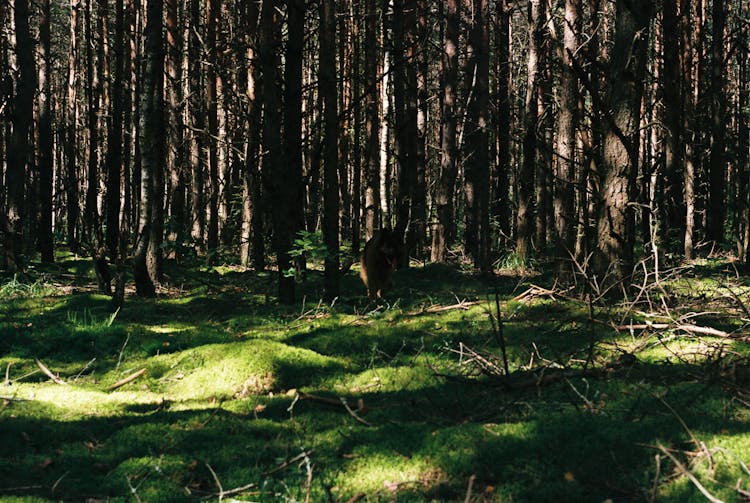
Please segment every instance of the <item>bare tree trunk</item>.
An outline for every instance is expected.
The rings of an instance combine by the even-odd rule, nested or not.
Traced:
[[[51,106],[52,98],[50,81],[52,77],[50,30],[50,0],[42,0],[41,7],[41,16],[39,20],[39,35],[40,41],[37,52],[39,57],[38,76],[38,82],[39,92],[37,101],[39,113],[38,119],[39,187],[39,195],[40,211],[38,227],[39,248],[42,262],[54,262],[53,223],[53,149],[54,145],[52,127],[52,115]]]
[[[203,93],[203,83],[201,78],[203,74],[201,61],[203,57],[202,48],[200,5],[200,0],[190,0],[190,23],[191,27],[188,51],[189,97],[190,120],[193,130],[190,139],[190,156],[192,207],[192,237],[198,249],[202,250],[205,243],[206,215],[205,186],[204,178],[205,166],[204,152],[206,144],[203,131],[206,125],[205,112],[205,102],[201,97]]]
[[[14,112],[12,116],[13,129],[8,150],[6,178],[7,182],[7,221],[5,231],[5,250],[7,267],[12,271],[23,270],[24,266],[23,247],[23,226],[25,191],[25,181],[30,172],[30,164],[33,154],[33,146],[30,139],[33,117],[33,104],[36,85],[35,65],[33,52],[34,48],[29,26],[29,6],[27,0],[15,0],[13,7],[16,39],[15,51],[19,73],[14,100]]]
[[[305,227],[302,199],[302,71],[306,8],[304,0],[287,0],[287,14],[288,34],[285,61],[284,140],[289,173],[286,190],[289,191],[289,201],[293,202],[287,210],[293,233]],[[299,270],[305,265],[303,259],[299,259],[296,265]]]
[[[181,28],[178,18],[178,0],[166,0],[166,21],[167,53],[166,66],[168,115],[169,119],[168,135],[169,133],[168,162],[171,189],[170,208],[170,233],[169,240],[173,242],[176,260],[180,260],[182,256],[186,230],[185,213],[186,186],[185,173],[185,149],[183,144],[184,134],[183,114],[182,69],[181,61],[183,48],[183,40]]]
[[[290,217],[293,213],[292,205],[299,203],[292,200],[290,172],[280,135],[278,124],[278,117],[282,116],[281,97],[277,84],[278,71],[276,50],[280,43],[282,21],[277,10],[277,1],[264,1],[262,5],[261,22],[261,42],[260,57],[263,70],[263,99],[265,108],[263,123],[263,134],[264,152],[263,163],[264,179],[267,183],[272,201],[271,211],[274,228],[274,242],[277,259],[279,287],[279,303],[290,304],[294,302],[295,294],[294,278],[286,273],[291,266],[291,259],[289,253],[292,243],[294,222]]]
[[[640,101],[642,97],[649,29],[653,8],[652,0],[639,0],[634,3],[618,0],[615,37],[609,71],[609,90],[604,108],[611,112],[604,138],[603,183],[600,194],[601,206],[599,211],[597,231],[598,241],[594,264],[602,285],[609,286],[624,282],[632,272],[634,239],[634,208],[638,159],[638,134],[640,122]]]
[[[512,218],[510,203],[511,147],[510,127],[511,123],[511,66],[510,51],[511,41],[510,36],[511,6],[509,0],[501,0],[497,5],[496,53],[495,84],[496,114],[495,177],[494,198],[492,202],[492,214],[497,220],[500,236],[499,242],[504,245],[510,237]]]
[[[134,276],[137,294],[146,297],[155,296],[155,285],[158,281],[158,260],[154,232],[154,219],[156,215],[156,206],[162,203],[156,193],[163,191],[158,185],[159,179],[157,171],[162,169],[164,158],[164,131],[162,88],[164,62],[162,24],[163,0],[149,0],[147,6],[147,15],[144,33],[145,38],[144,53],[146,60],[143,76],[143,84],[139,101],[140,115],[139,137],[141,161],[141,174],[140,209],[137,239],[134,256]]]
[[[364,100],[366,145],[365,154],[365,239],[369,239],[380,225],[380,186],[379,169],[380,165],[379,128],[379,107],[377,79],[378,55],[377,35],[378,19],[378,1],[368,0],[365,4],[365,79],[366,92]]]
[[[352,148],[353,166],[352,192],[353,196],[352,207],[352,251],[354,256],[358,256],[360,252],[362,212],[361,204],[362,200],[361,193],[362,166],[361,145],[362,118],[361,87],[360,42],[360,2],[356,3],[349,1],[349,12],[352,19],[351,41],[352,57],[352,96],[354,97],[353,110],[354,117],[353,126],[354,139]],[[375,52],[374,47],[367,50]]]
[[[219,135],[218,116],[217,89],[218,77],[215,65],[220,64],[217,52],[217,28],[220,22],[220,0],[208,0],[206,16],[206,49],[209,60],[206,75],[206,101],[208,109],[208,145],[209,191],[207,247],[207,263],[214,263],[215,255],[218,250],[219,240],[219,170],[218,139]]]
[[[575,220],[574,193],[576,165],[576,133],[578,121],[577,106],[578,80],[574,70],[572,60],[579,44],[581,5],[580,0],[566,0],[563,36],[562,74],[560,86],[560,110],[558,115],[556,164],[557,172],[555,179],[554,205],[555,227],[555,241],[560,272],[571,273],[570,260],[575,244],[574,240]]]
[[[338,125],[336,90],[336,28],[334,0],[320,0],[320,56],[319,75],[320,91],[323,95],[325,111],[324,116],[325,143],[323,159],[324,165],[324,183],[323,238],[329,253],[325,259],[324,298],[329,302],[333,302],[340,294],[339,249],[339,200],[338,196],[339,188],[337,167],[338,153],[337,135]]]
[[[713,0],[712,17],[712,47],[710,99],[711,127],[710,159],[706,238],[714,246],[721,245],[724,241],[726,210],[725,196],[726,192],[725,182],[726,172],[726,104],[724,32],[726,24],[726,17],[724,9],[724,0]]]
[[[246,88],[245,93],[248,99],[245,130],[247,135],[245,146],[245,161],[242,175],[243,197],[243,203],[240,250],[240,263],[245,267],[250,266],[254,251],[253,240],[254,234],[258,233],[262,234],[262,226],[256,228],[253,223],[257,225],[259,221],[258,216],[262,213],[259,203],[261,183],[259,169],[259,155],[261,106],[257,99],[256,92],[260,76],[259,63],[256,56],[257,30],[259,11],[259,5],[253,2],[247,2],[242,8],[243,29],[247,47],[246,54],[242,59],[243,69],[246,73]],[[253,263],[256,268],[259,264]]]
[[[120,204],[123,156],[122,144],[123,138],[123,125],[124,59],[125,44],[124,37],[124,11],[123,0],[115,0],[115,33],[113,47],[115,52],[113,89],[112,98],[112,118],[110,122],[111,127],[108,136],[108,147],[106,159],[107,181],[106,243],[112,261],[117,262],[120,245]]]
[[[467,110],[466,131],[465,176],[466,206],[465,210],[466,230],[466,250],[473,258],[476,269],[485,270],[489,267],[488,240],[489,225],[488,210],[489,173],[488,142],[489,60],[488,15],[488,0],[473,0],[466,5],[471,7],[473,23],[468,37],[469,51],[471,60],[470,71],[467,77],[472,84]]]
[[[78,185],[78,172],[76,156],[76,134],[78,119],[77,92],[77,73],[76,64],[78,56],[78,13],[81,0],[71,0],[70,43],[68,57],[67,92],[66,99],[67,103],[66,118],[65,156],[67,164],[66,175],[67,231],[67,243],[73,253],[77,252],[79,244],[78,227],[80,211]]]
[[[459,37],[459,7],[458,0],[448,0],[447,7],[441,66],[442,107],[441,130],[442,128],[441,164],[436,197],[436,206],[437,218],[433,234],[431,254],[431,260],[435,262],[442,262],[446,260],[446,252],[452,238],[450,231],[454,217],[454,210],[453,199],[455,182],[457,175],[457,139],[456,135]]]
[[[537,87],[539,83],[539,56],[541,49],[541,39],[543,35],[543,25],[544,13],[542,0],[530,0],[528,8],[529,38],[529,50],[527,60],[527,84],[525,108],[523,151],[523,161],[518,177],[518,193],[516,225],[516,252],[521,259],[526,259],[530,251],[534,220],[533,216],[535,167],[537,156],[537,125],[538,121],[537,94]]]

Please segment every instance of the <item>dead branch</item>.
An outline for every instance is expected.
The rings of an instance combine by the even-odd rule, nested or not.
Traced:
[[[482,301],[460,301],[459,303],[451,305],[445,306],[437,305],[431,306],[423,310],[422,313],[436,313],[448,311],[457,309],[468,310],[472,306],[476,305],[481,304]]]
[[[348,503],[355,503],[359,501],[367,496],[366,493],[358,493],[345,502]]]
[[[663,453],[668,456],[680,471],[683,472],[696,487],[711,503],[724,503],[723,501],[713,496],[700,482],[695,475],[686,468],[672,453],[659,443],[655,446]]]
[[[350,407],[344,397],[340,397],[336,399],[300,392],[298,396],[301,399],[338,407],[343,406],[348,413],[358,422],[368,427],[372,426],[372,424],[363,419],[358,413],[364,414],[368,410],[361,398],[357,402],[357,409],[355,410]]]
[[[512,299],[514,301],[521,301],[537,297],[547,296],[553,299],[557,296],[557,293],[553,290],[548,289],[532,284],[528,289],[523,292]]]
[[[729,333],[718,329],[690,324],[649,323],[644,324],[629,324],[614,326],[615,330],[620,331],[649,330],[664,330],[668,329],[681,330],[686,332],[718,337],[732,337]]]
[[[293,457],[286,460],[276,467],[268,471],[262,473],[263,476],[267,476],[278,472],[283,470],[287,468],[296,462],[301,460],[307,457],[315,451],[311,450],[309,451],[304,451],[297,455]]]
[[[35,362],[41,371],[46,375],[54,382],[61,385],[67,385],[67,383],[59,377],[55,375],[37,358],[35,358]]]
[[[118,381],[112,385],[107,388],[107,391],[111,391],[123,386],[133,381],[147,373],[147,369],[144,368]]]

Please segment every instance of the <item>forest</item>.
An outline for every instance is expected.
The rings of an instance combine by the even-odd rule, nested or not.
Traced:
[[[750,1],[744,0],[111,0],[9,0],[0,2],[0,372],[0,501],[341,501],[746,501],[750,496],[750,386]]]

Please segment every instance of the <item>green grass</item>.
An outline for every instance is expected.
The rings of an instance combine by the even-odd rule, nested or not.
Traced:
[[[430,265],[396,273],[396,288],[380,306],[368,302],[354,270],[343,279],[342,296],[332,308],[318,302],[323,290],[320,272],[311,272],[299,291],[305,302],[287,308],[275,304],[273,275],[243,272],[234,267],[182,269],[170,264],[168,275],[174,288],[154,301],[128,297],[120,312],[111,313],[108,298],[93,292],[95,280],[86,261],[67,254],[54,266],[40,267],[27,278],[0,278],[0,501],[191,501],[235,498],[239,501],[348,501],[466,501],[558,502],[563,501],[706,501],[704,496],[659,445],[685,466],[712,495],[725,501],[742,501],[737,487],[750,491],[744,464],[750,463],[750,346],[737,338],[714,338],[674,330],[615,332],[610,325],[660,320],[648,308],[665,315],[657,303],[595,305],[596,321],[588,319],[588,306],[574,297],[517,296],[531,285],[507,273],[491,281],[447,266]],[[744,335],[743,308],[750,284],[724,263],[690,268],[666,280],[657,294],[671,303],[671,315],[704,312],[688,321]],[[522,373],[529,367],[566,365],[568,378],[537,386],[507,389],[500,378],[480,374],[477,354],[500,366],[500,349],[489,319],[497,290],[503,313],[510,371]],[[636,365],[597,376],[580,372],[585,367],[602,367],[627,352],[637,357]],[[55,384],[38,369],[37,358],[68,384]],[[109,386],[143,368],[146,374],[110,392]],[[536,274],[532,283],[551,288],[555,278]]]

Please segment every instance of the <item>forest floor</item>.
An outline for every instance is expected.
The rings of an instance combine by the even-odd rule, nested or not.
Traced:
[[[273,273],[258,274],[231,267],[167,266],[167,287],[153,301],[127,296],[124,308],[112,313],[109,298],[98,293],[89,260],[65,253],[53,267],[35,263],[24,278],[0,277],[0,501],[313,501],[452,501],[575,502],[747,500],[750,490],[750,283],[729,260],[701,261],[656,274],[648,268],[626,300],[597,299],[595,284],[560,290],[551,275],[503,271],[491,278],[475,276],[457,266],[421,265],[396,273],[396,287],[380,305],[367,302],[355,269],[344,277],[341,298],[332,306],[320,304],[322,277],[313,271],[299,288],[305,299],[292,308],[275,304]],[[507,346],[507,375],[502,347]]]

